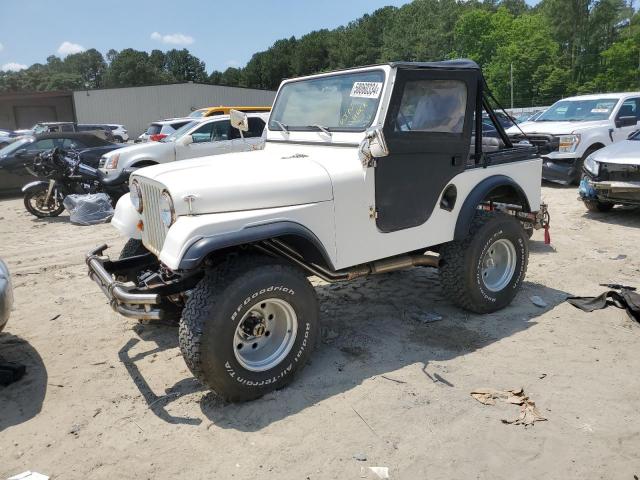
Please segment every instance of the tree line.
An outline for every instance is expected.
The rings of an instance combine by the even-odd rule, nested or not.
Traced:
[[[510,105],[512,68],[515,106],[547,105],[564,96],[584,93],[640,89],[640,16],[626,0],[542,0],[534,7],[529,7],[524,0],[416,0],[401,7],[385,7],[335,29],[314,31],[299,38],[292,37],[276,41],[270,48],[254,54],[245,67],[207,73],[204,63],[185,49],[146,52],[129,49],[119,51],[111,50],[104,56],[94,49],[62,58],[48,56],[46,64],[35,64],[20,72],[0,72],[0,92],[64,90],[88,88],[121,87],[190,81],[223,85],[270,89],[276,89],[282,79],[324,71],[395,60],[426,61],[463,57],[474,59],[482,66],[489,85],[503,104]]]

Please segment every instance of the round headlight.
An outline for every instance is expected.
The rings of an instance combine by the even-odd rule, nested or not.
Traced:
[[[142,193],[141,188],[138,182],[135,179],[130,185],[130,197],[132,204],[136,210],[140,213],[142,213],[143,209]]]
[[[159,207],[160,209],[160,216],[162,221],[164,225],[168,228],[174,223],[175,219],[175,211],[173,202],[169,193],[164,191],[161,196]]]

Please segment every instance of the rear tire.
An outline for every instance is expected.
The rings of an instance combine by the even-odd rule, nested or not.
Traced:
[[[187,366],[196,378],[227,401],[238,402],[256,399],[291,382],[296,372],[303,368],[315,344],[318,325],[318,306],[315,291],[302,271],[283,261],[264,256],[248,255],[230,260],[209,271],[194,289],[186,302],[179,328],[179,345]]]
[[[478,313],[490,313],[507,306],[516,295],[525,277],[528,261],[528,240],[520,222],[513,217],[502,213],[477,211],[468,235],[465,239],[448,243],[443,246],[440,254],[442,261],[440,272],[441,283],[445,295],[455,304],[467,310]]]
[[[603,202],[596,200],[587,199],[583,199],[583,202],[588,211],[593,212],[608,212],[614,208],[614,204],[607,202]]]
[[[48,185],[40,185],[42,186],[35,187],[27,191],[24,196],[24,205],[27,211],[38,218],[47,218],[59,216],[64,211],[63,198],[62,194],[59,191],[57,195],[53,195],[45,205],[45,200],[48,190]]]

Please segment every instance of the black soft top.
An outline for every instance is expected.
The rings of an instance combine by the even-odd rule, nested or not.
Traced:
[[[446,69],[469,70],[475,70],[480,71],[479,65],[475,62],[469,59],[455,59],[451,60],[430,62],[389,62],[389,66],[405,69]]]
[[[48,133],[33,135],[34,140],[67,138],[70,139],[76,139],[82,142],[89,147],[95,147],[112,145],[112,143],[90,133],[61,132],[52,132]]]

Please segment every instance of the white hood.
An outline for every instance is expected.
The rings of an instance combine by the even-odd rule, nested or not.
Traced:
[[[592,154],[592,158],[598,162],[618,164],[635,165],[640,165],[640,140],[627,140],[618,142],[596,151]]]
[[[308,157],[291,157],[294,153],[282,155],[282,150],[267,149],[259,151],[245,152],[211,156],[147,167],[136,171],[132,177],[144,177],[162,184],[171,194],[178,215],[188,214],[188,203],[184,198],[193,194],[192,214],[215,213],[280,207],[314,203],[332,200],[333,196],[331,180],[325,168]]]
[[[505,131],[509,135],[515,135],[519,134],[521,129],[526,134],[542,134],[561,135],[566,134],[579,133],[586,130],[605,127],[609,125],[608,120],[598,120],[600,121],[580,122],[549,122],[545,121],[525,122],[519,125],[520,129],[516,126],[510,128]]]

